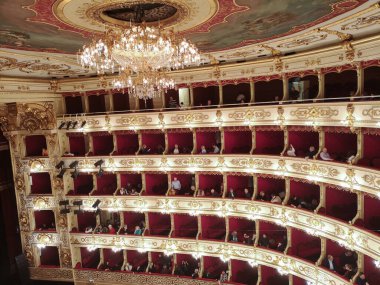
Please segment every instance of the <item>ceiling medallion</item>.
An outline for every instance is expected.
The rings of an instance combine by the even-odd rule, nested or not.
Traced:
[[[116,71],[119,77],[113,81],[114,88],[119,89],[127,88],[130,95],[140,99],[149,99],[160,96],[164,92],[175,87],[175,82],[167,75],[167,71],[181,69],[187,66],[196,65],[200,64],[200,56],[197,48],[190,42],[185,39],[180,37],[171,30],[166,30],[160,27],[149,27],[143,21],[144,17],[144,11],[136,9],[134,17],[134,22],[142,22],[141,24],[131,24],[128,28],[121,30],[109,29],[100,37],[94,39],[89,45],[84,45],[78,59],[82,67],[96,70],[98,74],[114,73]]]

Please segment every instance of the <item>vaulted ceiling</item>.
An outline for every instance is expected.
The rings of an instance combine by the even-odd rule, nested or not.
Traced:
[[[262,57],[292,53],[339,44],[345,41],[380,34],[380,6],[377,1],[353,0],[214,0],[156,0],[152,1],[136,0],[25,0],[21,1],[3,0],[0,3],[0,76],[19,77],[76,77],[80,75],[92,75],[77,64],[76,53],[91,37],[104,31],[105,27],[122,28],[128,25],[130,21],[139,22],[143,21],[153,25],[157,23],[172,28],[195,43],[203,53],[204,62],[231,62],[256,59]]]

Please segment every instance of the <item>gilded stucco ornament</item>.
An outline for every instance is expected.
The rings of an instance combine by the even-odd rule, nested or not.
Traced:
[[[37,130],[47,130],[54,129],[56,125],[56,120],[54,111],[54,107],[52,103],[48,103],[40,104],[31,103],[29,104],[20,104],[19,114],[20,124],[20,128],[28,131],[32,133]]]

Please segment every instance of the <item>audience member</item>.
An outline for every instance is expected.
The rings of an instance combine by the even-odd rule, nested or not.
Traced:
[[[294,196],[290,199],[289,204],[290,205],[293,207],[298,207],[300,204],[300,199],[296,196]]]
[[[169,108],[177,108],[178,105],[176,100],[171,96],[169,98]]]
[[[295,149],[291,143],[290,146],[287,151],[287,155],[293,157],[295,157],[296,156]]]
[[[46,148],[42,148],[42,156],[48,156],[49,154],[48,155],[48,150]]]
[[[195,279],[199,278],[199,270],[200,269],[196,268],[191,276],[193,278],[191,279]]]
[[[134,196],[139,195],[139,194],[136,190],[135,188],[132,188],[130,193],[127,194]]]
[[[125,223],[124,225],[120,230],[120,234],[128,234],[128,227]]]
[[[340,263],[343,265],[347,264],[351,265],[355,267],[357,266],[357,254],[355,252],[348,250],[347,249],[340,257]]]
[[[262,238],[259,238],[259,246],[266,247],[270,246],[269,245],[269,239],[267,235],[268,234],[264,234],[260,237]]]
[[[86,234],[91,233],[93,232],[93,228],[90,226],[89,226],[85,228],[85,232]]]
[[[237,231],[232,231],[234,232],[231,232],[229,240],[231,242],[238,242],[238,238]]]
[[[108,233],[111,234],[116,234],[116,230],[110,223],[108,226]]]
[[[177,192],[179,192],[181,189],[181,182],[176,178],[178,177],[174,177],[172,183],[171,181],[171,185],[172,189],[173,189]]]
[[[359,285],[369,285],[369,284],[364,273],[362,272],[361,272],[358,277],[356,281],[356,284]]]
[[[325,258],[322,264],[324,267],[335,272],[337,269],[337,268],[336,264],[332,255],[328,255],[327,258]]]
[[[124,270],[122,266],[122,269],[120,270],[131,271],[132,271],[132,265],[127,262],[124,266]]]
[[[208,100],[207,103],[208,106],[211,106],[212,105],[212,101],[210,100]]]
[[[244,198],[250,199],[251,197],[251,195],[247,187],[246,189],[245,187],[244,192]]]
[[[250,236],[248,234],[244,233],[243,238],[243,243],[248,245],[252,245],[254,242],[254,240],[256,236],[254,234],[252,238],[250,238]]]
[[[213,153],[215,154],[219,154],[220,152],[220,150],[216,144],[213,144],[212,148],[213,146]]]
[[[264,201],[268,201],[268,199],[264,191],[260,191],[258,196],[257,199],[257,200]]]
[[[230,188],[228,194],[228,198],[232,198],[233,200],[235,198],[235,194],[233,188]]]
[[[322,152],[320,154],[320,158],[323,160],[327,161],[331,161],[333,160],[328,152],[326,147],[325,146],[322,150]]]
[[[305,159],[310,159],[314,158],[314,157],[317,153],[317,151],[314,146],[310,146],[308,152],[307,151]]]
[[[207,154],[207,151],[205,146],[203,145],[202,144],[200,154]]]
[[[343,268],[343,276],[348,279],[350,279],[355,275],[355,271],[356,271],[354,267],[353,266],[349,264],[345,264]]]
[[[134,235],[142,235],[142,231],[140,227],[141,226],[136,226],[135,228]]]
[[[140,154],[149,154],[151,150],[150,148],[149,148],[144,144],[141,149],[140,152]]]
[[[202,189],[198,189],[197,194],[198,197],[204,197],[205,195],[205,191]]]
[[[214,197],[218,197],[219,195],[220,194],[216,192],[215,189],[211,189],[210,192],[210,196]]]
[[[282,201],[280,197],[280,196],[273,194],[271,194],[271,203],[282,203]]]
[[[163,154],[165,150],[163,146],[160,144],[159,144],[156,149],[156,153],[159,154]]]
[[[228,280],[228,273],[226,271],[222,271],[219,278],[219,282],[227,282]]]
[[[173,152],[173,154],[179,154],[180,153],[179,149],[178,144],[175,144]]]

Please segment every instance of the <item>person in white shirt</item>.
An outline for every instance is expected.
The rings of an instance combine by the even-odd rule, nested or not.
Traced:
[[[207,154],[207,151],[204,145],[203,146],[202,144],[200,153],[203,154]]]
[[[176,191],[180,191],[181,189],[181,184],[179,180],[176,178],[178,177],[174,177],[172,182],[171,183],[172,190],[173,188]]]
[[[175,144],[173,152],[173,154],[179,154],[180,153],[179,149],[178,144]]]
[[[213,147],[213,152],[214,154],[218,154],[220,151],[220,150],[216,144],[214,144]]]
[[[89,227],[86,227],[85,232],[86,234],[94,232],[93,231],[93,230],[91,226],[87,226]]]
[[[327,161],[331,161],[334,159],[332,159],[327,151],[327,149],[325,146],[320,154],[320,158],[323,160]]]
[[[296,156],[295,149],[291,143],[290,146],[288,150],[287,151],[287,155],[293,157],[295,157]]]
[[[280,196],[273,194],[271,196],[271,203],[281,203],[282,201],[280,197]]]

